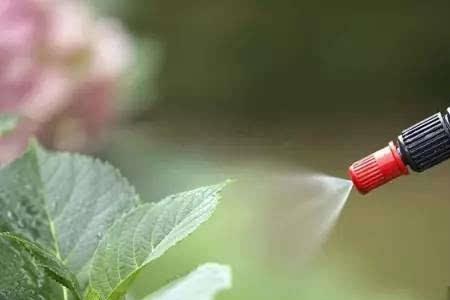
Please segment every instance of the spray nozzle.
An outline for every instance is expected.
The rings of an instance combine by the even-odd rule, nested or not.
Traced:
[[[356,188],[363,194],[365,194],[376,188],[381,186],[400,176],[409,174],[407,165],[413,170],[417,172],[422,172],[450,158],[450,107],[445,115],[438,113],[412,126],[401,133],[396,142],[392,142],[386,147],[352,164],[349,169],[349,174]]]
[[[402,175],[406,175],[409,173],[407,167],[404,163],[394,142],[390,142],[388,146],[352,164],[349,169],[349,175],[358,191],[365,194],[378,187]]]

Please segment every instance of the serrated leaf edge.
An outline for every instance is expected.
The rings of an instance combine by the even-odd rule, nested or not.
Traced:
[[[136,276],[140,271],[152,261],[160,257],[161,255],[154,257],[151,260],[147,259],[143,262],[139,268],[132,272],[125,278],[120,281],[108,295],[104,300],[109,300],[111,296],[113,296],[116,289],[132,278]],[[136,210],[141,208],[146,205],[156,205],[163,202],[178,194],[174,194],[168,196],[164,198],[158,202],[154,203],[146,203],[139,205],[123,215],[110,227],[105,235],[102,240],[108,236],[108,231],[117,223],[122,219],[132,214]],[[228,179],[223,182],[215,185],[211,185],[211,187],[216,187],[215,191],[211,192],[213,194],[217,194],[216,205],[220,203],[219,201],[222,197],[221,193],[226,186],[235,181],[232,179]],[[204,221],[198,224],[198,226],[204,224],[209,219],[212,214],[212,212]],[[181,239],[169,247],[170,248],[182,241]],[[179,226],[175,226],[168,235],[174,231]],[[93,256],[94,258],[99,248],[98,246]],[[94,290],[89,283],[88,289]],[[194,232],[190,232],[183,240],[189,236]],[[165,237],[160,243],[164,241],[167,238]],[[91,274],[89,274],[89,278],[91,278]],[[99,299],[103,299],[101,296]],[[151,255],[148,256],[151,257]]]

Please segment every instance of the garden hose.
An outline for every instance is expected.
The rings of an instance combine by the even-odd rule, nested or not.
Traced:
[[[422,172],[450,158],[450,108],[448,108],[445,114],[437,113],[414,125],[403,131],[395,141],[391,141],[388,146],[352,164],[349,169],[349,175],[358,191],[363,194],[366,194],[372,190],[385,184],[400,176],[409,174],[409,169],[418,172]]]

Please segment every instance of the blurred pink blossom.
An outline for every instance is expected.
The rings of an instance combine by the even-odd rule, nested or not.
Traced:
[[[114,100],[120,78],[131,64],[133,50],[131,40],[119,23],[114,20],[96,17],[88,5],[76,0],[0,0],[0,113],[7,113],[20,116],[22,121],[15,131],[0,137],[0,163],[4,163],[14,158],[23,151],[30,136],[37,135],[42,142],[51,147],[69,150],[89,150],[103,137],[105,130],[114,118]]]

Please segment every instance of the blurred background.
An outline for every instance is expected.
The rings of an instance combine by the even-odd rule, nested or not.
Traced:
[[[302,223],[294,221],[285,229],[285,214],[302,187],[292,183],[284,189],[269,178],[316,172],[344,178],[351,162],[385,145],[404,128],[432,113],[445,110],[450,104],[450,1],[377,1],[209,0],[136,0],[132,1],[110,0],[63,1],[53,0],[4,0],[0,6],[0,112],[21,116],[18,129],[0,139],[0,160],[8,161],[20,152],[29,136],[37,134],[47,147],[92,153],[112,162],[129,178],[146,201],[156,201],[169,194],[229,178],[244,179],[229,187],[215,216],[198,231],[148,268],[136,281],[135,294],[142,295],[209,260],[232,265],[234,278],[233,289],[220,295],[219,299],[287,299],[320,300],[326,299],[445,300],[450,282],[450,166],[445,164],[423,174],[401,179],[365,197],[352,193],[336,225],[319,252],[305,264],[298,249],[310,240],[298,238]]]

